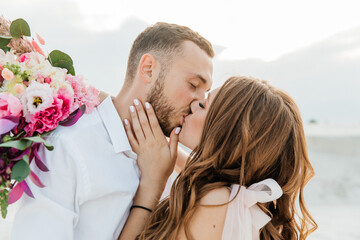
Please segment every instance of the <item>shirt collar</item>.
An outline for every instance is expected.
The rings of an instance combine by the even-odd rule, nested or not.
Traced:
[[[115,151],[116,153],[125,152],[132,152],[132,150],[128,139],[121,119],[114,105],[110,96],[109,95],[97,108],[97,109],[102,120],[109,135]]]

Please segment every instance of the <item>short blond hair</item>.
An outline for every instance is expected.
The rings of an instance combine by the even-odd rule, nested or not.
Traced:
[[[126,82],[131,83],[135,76],[138,65],[141,58],[144,54],[149,53],[153,54],[155,58],[157,58],[163,66],[162,71],[169,66],[176,55],[180,54],[182,49],[181,46],[184,41],[191,41],[201,48],[209,57],[213,58],[215,54],[211,43],[199,34],[188,27],[175,24],[171,24],[163,22],[159,22],[147,28],[137,36],[133,44],[129,55],[126,76]]]

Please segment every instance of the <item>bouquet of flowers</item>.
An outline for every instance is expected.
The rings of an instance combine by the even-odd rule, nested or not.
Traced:
[[[88,85],[87,81],[81,76],[75,76],[75,72],[72,59],[66,54],[58,50],[54,50],[49,54],[45,54],[38,43],[45,45],[44,39],[37,35],[38,42],[31,38],[31,34],[29,26],[24,19],[20,19],[10,22],[0,16],[0,142],[0,203],[2,218],[6,217],[8,204],[16,202],[24,192],[30,197],[34,197],[25,179],[29,178],[36,186],[41,188],[45,186],[36,174],[30,169],[29,165],[33,160],[40,171],[49,171],[37,152],[42,144],[50,151],[54,147],[50,145],[43,139],[58,126],[71,126],[80,118],[82,114],[91,112],[94,107],[99,104],[99,91]]]

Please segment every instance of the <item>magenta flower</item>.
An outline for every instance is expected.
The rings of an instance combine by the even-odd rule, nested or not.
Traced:
[[[56,97],[54,97],[53,100],[53,104],[49,107],[42,111],[37,112],[33,115],[31,117],[30,123],[24,128],[27,133],[27,136],[32,136],[34,132],[36,132],[41,133],[50,131],[56,128],[60,120],[63,119],[63,109],[67,110],[66,109],[66,105],[64,108],[64,102],[63,100]]]
[[[62,100],[62,109],[61,107],[62,116],[60,120],[61,121],[65,120],[70,114],[71,105],[74,101],[74,98],[70,92],[65,88],[60,88],[56,96],[57,99]]]
[[[19,60],[20,63],[22,63],[28,60],[30,60],[30,58],[29,53],[25,53],[21,55],[18,60]]]

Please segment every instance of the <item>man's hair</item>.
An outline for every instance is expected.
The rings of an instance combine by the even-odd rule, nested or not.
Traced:
[[[155,24],[146,28],[143,32],[138,35],[133,44],[129,55],[126,76],[126,83],[131,83],[135,77],[139,62],[141,58],[144,54],[149,53],[153,55],[157,61],[159,61],[162,67],[161,72],[167,69],[177,55],[181,54],[182,44],[185,41],[191,41],[201,48],[209,57],[213,58],[215,54],[212,46],[210,42],[193,30],[185,26],[160,22]]]

